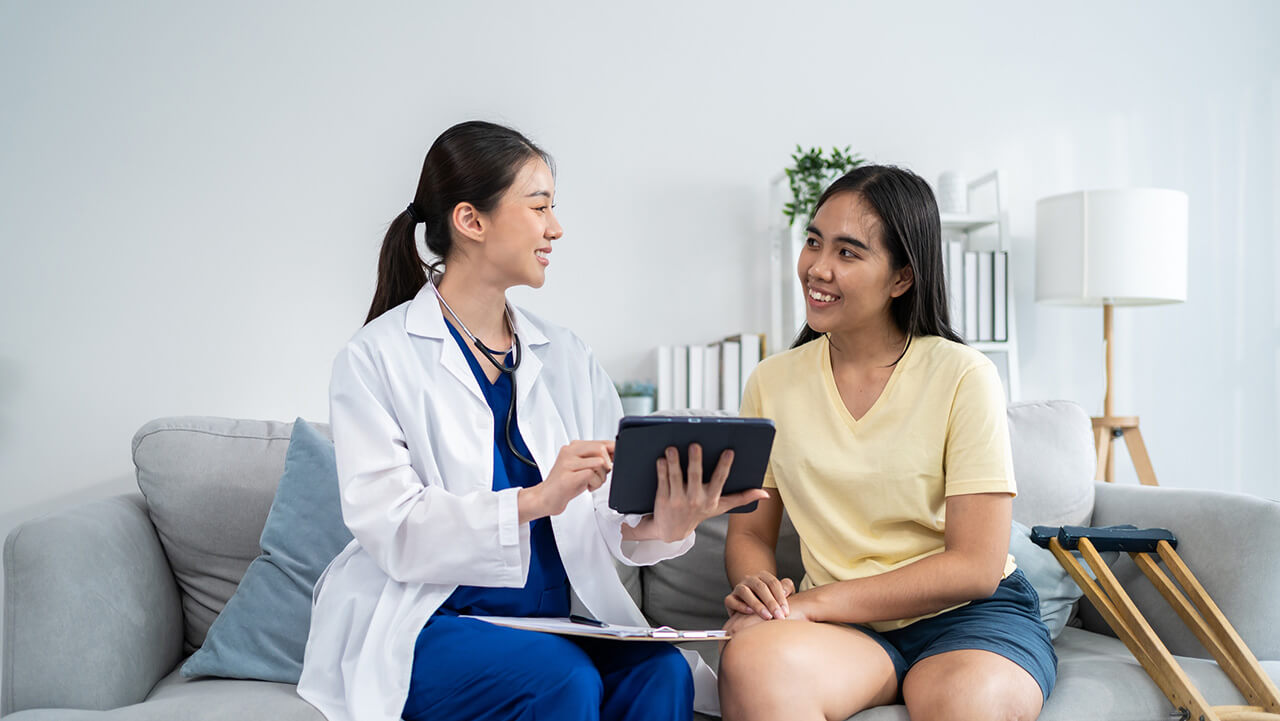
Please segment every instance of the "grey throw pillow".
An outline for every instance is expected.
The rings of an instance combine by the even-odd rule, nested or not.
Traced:
[[[181,674],[186,677],[209,676],[298,683],[309,626],[313,587],[324,568],[353,539],[341,516],[333,443],[300,418],[295,421],[286,456],[284,470],[261,537],[262,554],[252,561],[237,589],[212,624],[202,646],[182,665]]]
[[[1067,624],[1076,603],[1084,593],[1062,566],[1052,552],[1035,544],[1030,538],[1030,528],[1014,520],[1011,527],[1010,553],[1039,596],[1041,617],[1048,628],[1052,638],[1057,638]],[[1119,558],[1118,552],[1104,552],[1100,555],[1109,566]],[[1081,563],[1092,578],[1092,572],[1087,563]],[[1080,552],[1072,551],[1078,558]]]

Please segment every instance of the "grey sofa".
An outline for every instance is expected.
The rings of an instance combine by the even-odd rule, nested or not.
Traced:
[[[318,721],[321,716],[286,683],[180,678],[176,666],[197,647],[258,550],[258,541],[282,468],[292,424],[207,418],[171,418],[150,422],[136,434],[133,451],[142,495],[119,496],[30,521],[11,533],[4,546],[5,581],[3,681],[0,712],[15,721],[273,719]],[[1019,489],[1013,512],[1022,523],[1167,526],[1181,538],[1180,551],[1274,678],[1280,675],[1280,503],[1220,492],[1094,484],[1089,420],[1079,407],[1067,402],[1019,403],[1008,408]],[[1081,718],[1165,721],[1173,710],[1132,657],[1083,602],[1077,627],[1068,627],[1055,643],[1060,662],[1057,686],[1040,717],[1049,721]],[[644,570],[622,570],[623,578],[653,622],[681,627],[719,626],[723,619],[722,597],[729,590],[721,567],[725,521],[718,518],[702,526],[695,548],[686,556]],[[1127,558],[1115,563],[1116,572],[1212,704],[1242,703],[1233,687]],[[779,544],[781,573],[801,577],[796,535],[788,523]],[[888,706],[861,712],[856,721],[908,719],[903,706]],[[715,665],[715,644],[694,644]]]

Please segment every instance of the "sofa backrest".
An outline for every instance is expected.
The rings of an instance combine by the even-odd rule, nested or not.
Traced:
[[[251,561],[260,554],[259,540],[280,478],[293,423],[206,417],[159,418],[144,425],[133,438],[133,455],[139,485],[177,581],[183,602],[185,654],[201,646],[210,626],[232,596]],[[1064,401],[1013,403],[1008,410],[1018,494],[1014,501],[1014,517],[1025,524],[1088,525],[1092,514],[1094,455],[1089,418],[1078,405]],[[702,523],[694,549],[684,556],[647,569],[620,568],[620,576],[651,621],[686,628],[717,628],[725,619],[722,600],[729,590],[722,563],[727,516]],[[803,576],[798,535],[784,516],[778,547],[779,572],[798,581]],[[327,424],[312,424],[325,435],[332,437]]]
[[[210,626],[234,593],[250,562],[261,553],[259,542],[283,469],[293,424],[288,422],[245,420],[207,417],[178,417],[153,420],[142,427],[133,438],[133,456],[139,487],[147,502],[148,511],[178,583],[184,616],[184,654],[189,654],[202,644]],[[313,424],[322,434],[331,435],[327,424]]]
[[[294,423],[195,416],[160,418],[147,423],[134,435],[133,454],[139,487],[145,497],[148,510],[178,584],[182,605],[184,629],[184,655],[189,655],[203,644],[209,629],[236,590],[250,563],[261,553],[260,538],[283,471]],[[641,594],[639,569],[619,564],[617,572],[638,606]],[[327,424],[311,423],[314,428],[331,439],[331,429]]]
[[[1067,400],[1015,403],[1007,408],[1018,493],[1014,500],[1014,518],[1027,525],[1089,525],[1093,508],[1095,459],[1090,419],[1080,406]],[[642,609],[651,622],[681,628],[717,628],[727,619],[722,600],[731,590],[724,571],[723,556],[728,517],[719,517],[701,524],[693,550],[683,556],[641,570],[644,602]],[[800,557],[798,534],[784,514],[777,549],[779,577],[790,577],[798,584],[804,573]]]

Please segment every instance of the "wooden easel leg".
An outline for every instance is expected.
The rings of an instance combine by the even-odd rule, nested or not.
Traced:
[[[1107,483],[1115,483],[1115,454],[1113,446],[1115,439],[1115,435],[1108,433],[1108,453],[1105,477]]]
[[[1153,468],[1139,429],[1136,427],[1124,429],[1123,436],[1130,456],[1134,464],[1140,482],[1144,485],[1154,486],[1158,485]]]
[[[1097,466],[1095,479],[1100,481],[1105,479],[1110,481],[1107,475],[1107,471],[1110,467],[1109,463],[1110,449],[1112,439],[1109,428],[1095,426],[1094,431],[1097,454]]]

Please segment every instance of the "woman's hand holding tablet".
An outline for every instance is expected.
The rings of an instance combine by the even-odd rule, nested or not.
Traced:
[[[618,512],[649,514],[635,529],[624,524],[624,538],[631,540],[658,538],[671,543],[684,538],[706,519],[734,510],[749,511],[768,494],[760,489],[774,434],[772,422],[766,419],[723,417],[678,417],[644,416],[624,418],[620,423],[609,503]]]
[[[665,457],[656,461],[657,483],[654,512],[634,528],[638,537],[651,535],[642,526],[650,524],[652,536],[669,543],[678,541],[688,536],[704,520],[724,513],[735,507],[754,502],[768,495],[760,488],[727,495],[722,495],[734,458],[733,449],[723,451],[709,481],[704,483],[702,477],[702,449],[698,443],[689,445],[688,453],[689,461],[687,474],[681,470],[676,447],[667,447]]]

